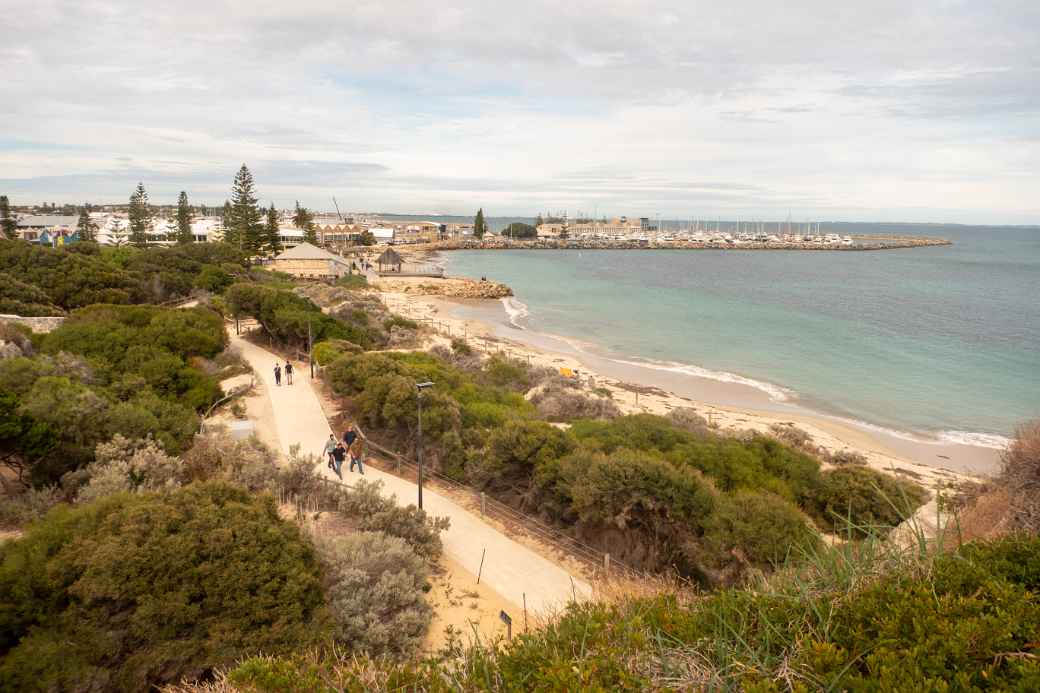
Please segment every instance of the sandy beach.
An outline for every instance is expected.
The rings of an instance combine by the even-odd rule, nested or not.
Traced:
[[[517,328],[510,321],[500,300],[458,299],[402,291],[399,277],[391,288],[374,283],[384,302],[395,312],[423,322],[430,330],[430,344],[463,337],[471,347],[487,352],[500,352],[535,365],[575,372],[586,389],[607,389],[622,412],[664,414],[679,407],[693,408],[721,432],[753,431],[768,432],[774,425],[793,425],[811,436],[815,444],[832,453],[845,450],[861,453],[873,468],[908,477],[933,490],[997,473],[1001,451],[990,448],[919,439],[816,412],[798,403],[777,401],[758,389],[736,382],[725,382],[604,355],[576,341]]]

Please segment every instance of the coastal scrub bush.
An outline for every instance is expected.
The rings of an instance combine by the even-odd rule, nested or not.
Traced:
[[[683,547],[700,534],[715,508],[717,495],[712,484],[696,470],[674,466],[658,458],[639,451],[624,449],[609,455],[579,451],[562,459],[557,466],[545,473],[542,484],[555,476],[551,486],[556,495],[555,501],[546,505],[564,506],[574,519],[578,533],[625,561],[650,570],[674,566],[689,570]]]
[[[773,494],[750,491],[739,491],[733,494],[724,494],[718,500],[714,511],[706,522],[704,545],[709,549],[703,556],[703,562],[710,566],[735,563],[740,568],[753,568],[761,570],[770,570],[815,548],[819,539],[802,512],[791,503]]]
[[[22,303],[54,305],[66,311],[97,303],[110,303],[123,304],[145,300],[146,296],[141,276],[108,263],[101,257],[21,242],[0,242],[0,272],[17,279],[18,285],[29,285],[47,296],[48,301],[40,302],[38,293],[20,294]]]
[[[823,527],[837,526],[837,533],[849,532],[855,537],[863,537],[875,532],[883,534],[911,516],[927,499],[927,492],[917,484],[864,467],[855,466],[830,469],[822,473],[819,485],[808,501],[807,508]]]
[[[771,438],[755,435],[742,439],[728,437],[706,432],[695,432],[683,429],[663,417],[646,414],[622,416],[612,421],[576,421],[570,430],[583,446],[610,454],[623,446],[659,456],[678,466],[686,466],[702,471],[721,491],[732,491],[740,489],[769,491],[801,505],[819,484],[819,463],[814,459]]]
[[[276,454],[254,437],[238,441],[219,431],[196,436],[192,446],[181,455],[181,476],[184,483],[199,481],[221,481],[237,485],[253,492],[276,490],[280,484],[282,471]]]
[[[77,491],[76,500],[80,503],[87,503],[107,495],[124,492],[168,491],[180,487],[183,475],[182,464],[178,458],[168,456],[153,440],[129,440],[118,433],[110,442],[98,444],[95,453],[95,460],[85,468],[83,476],[87,482]]]
[[[66,314],[62,308],[53,304],[51,298],[46,292],[31,284],[21,281],[13,275],[0,271],[0,314],[11,314],[25,317],[42,316],[60,316]]]
[[[337,279],[336,286],[344,289],[353,290],[367,289],[369,285],[367,279],[364,275],[352,275],[345,275]]]
[[[484,450],[468,471],[471,479],[479,486],[501,497],[521,499],[530,491],[534,480],[548,466],[573,451],[575,447],[572,439],[564,432],[544,422],[521,420],[514,420],[488,433]],[[537,505],[536,498],[527,498],[527,504],[521,500],[520,505]]]
[[[616,404],[608,398],[588,396],[575,387],[555,381],[549,381],[529,399],[537,408],[539,414],[546,420],[556,422],[568,422],[577,419],[611,419],[619,417],[621,413]]]
[[[333,638],[354,652],[375,655],[387,654],[400,657],[414,653],[422,642],[432,617],[432,610],[424,599],[428,587],[426,566],[402,539],[377,532],[362,532],[352,534],[325,536],[317,539],[317,547],[324,569],[324,586],[333,627]]]
[[[225,289],[224,297],[230,313],[235,317],[251,317],[257,320],[268,334],[279,343],[303,347],[311,339],[316,342],[331,339],[343,339],[368,349],[383,343],[379,331],[371,328],[366,312],[360,311],[356,314],[339,311],[334,315],[326,314],[311,300],[294,292],[261,284],[238,282]]]
[[[261,691],[346,690],[558,690],[637,691],[660,690],[797,691],[926,691],[1036,690],[1040,681],[1035,635],[1040,629],[1040,605],[1034,592],[1040,581],[1040,538],[1020,536],[989,543],[969,544],[955,554],[899,561],[884,568],[873,554],[820,547],[817,581],[810,586],[796,579],[773,580],[692,599],[680,593],[620,601],[572,604],[538,630],[516,635],[511,641],[455,647],[451,653],[414,662],[316,656],[251,658],[227,675],[240,689]],[[844,578],[847,568],[870,578],[866,583],[848,584]],[[841,551],[854,565],[835,559]]]
[[[923,577],[910,572],[897,573],[850,596],[832,615],[825,640],[817,638],[805,643],[792,664],[795,670],[803,669],[824,686],[843,690],[1035,690],[1040,684],[1040,664],[1034,654],[1036,633],[1040,633],[1040,605],[1033,590],[1040,581],[1036,556],[1040,554],[1038,539],[1013,538],[992,544],[975,545],[960,554],[940,557]],[[1012,555],[1028,560],[1024,570],[1006,559]]]
[[[0,496],[0,528],[9,529],[18,529],[42,517],[53,507],[63,500],[63,493],[56,487],[50,486],[37,489],[31,488],[22,488],[12,489]]]
[[[348,341],[339,339],[324,340],[314,345],[313,352],[314,357],[317,362],[322,365],[327,365],[332,363],[343,355],[359,353],[363,351],[361,347]]]
[[[381,491],[383,485],[381,481],[370,482],[361,479],[350,488],[342,490],[336,504],[337,510],[355,521],[360,530],[382,533],[400,539],[405,542],[416,556],[431,563],[440,558],[443,548],[439,534],[450,526],[449,518],[434,518],[414,505],[400,506],[393,495],[384,497]]]
[[[4,545],[0,567],[0,594],[8,595],[0,609],[0,688],[7,690],[146,690],[151,686],[200,676],[254,653],[282,653],[318,642],[328,630],[322,596],[320,567],[313,549],[294,526],[280,519],[273,501],[223,484],[200,484],[166,494],[116,494],[79,507],[59,506],[30,528],[24,538]]]

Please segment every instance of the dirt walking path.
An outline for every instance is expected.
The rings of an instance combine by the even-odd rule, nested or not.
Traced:
[[[589,584],[481,521],[478,517],[435,491],[424,487],[424,507],[431,515],[450,518],[451,526],[442,536],[445,554],[474,575],[480,574],[481,580],[518,608],[525,604],[532,615],[545,615],[560,608],[573,599],[588,599],[592,592]],[[301,453],[322,456],[324,443],[332,432],[304,364],[297,364],[292,387],[286,384],[284,373],[281,387],[275,385],[273,369],[280,357],[235,335],[230,335],[231,343],[251,366],[269,394],[278,439],[285,454],[295,445],[299,445]],[[386,492],[394,494],[401,505],[414,503],[418,494],[416,484],[372,468],[366,468],[365,478],[382,481]],[[319,471],[323,475],[335,480],[335,474],[322,461]],[[350,482],[352,476],[344,465],[344,481]]]

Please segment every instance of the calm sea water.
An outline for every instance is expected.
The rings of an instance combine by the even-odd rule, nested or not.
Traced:
[[[718,378],[744,377],[778,398],[789,398],[826,412],[893,429],[940,433],[949,440],[974,440],[965,433],[1009,435],[1017,423],[1040,415],[1040,228],[914,227],[913,234],[942,236],[955,241],[953,246],[876,252],[628,251],[469,251],[444,254],[450,273],[493,278],[513,286],[517,302],[510,307],[523,327],[579,339],[615,354],[678,370],[702,367]],[[897,230],[882,225],[839,225],[839,232]]]

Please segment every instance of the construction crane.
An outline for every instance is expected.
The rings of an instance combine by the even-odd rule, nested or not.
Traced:
[[[333,196],[332,198],[340,221],[343,221],[344,219],[342,215],[338,206],[338,204],[335,197]]]

